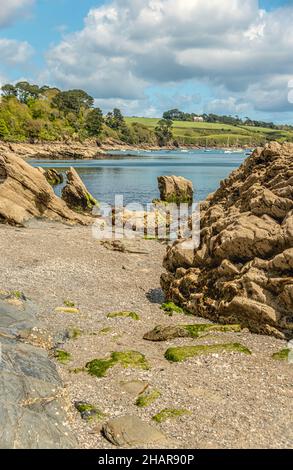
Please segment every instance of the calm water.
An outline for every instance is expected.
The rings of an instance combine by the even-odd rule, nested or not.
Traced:
[[[192,180],[196,193],[195,199],[198,201],[203,199],[217,188],[221,180],[228,176],[230,172],[239,166],[245,158],[245,153],[225,154],[222,150],[205,152],[196,150],[188,151],[148,151],[130,152],[131,156],[123,156],[123,153],[115,152],[115,156],[107,159],[73,161],[69,160],[33,160],[29,162],[34,166],[40,166],[46,168],[55,168],[64,173],[69,166],[73,166],[77,171],[85,184],[94,197],[100,201],[113,204],[115,194],[123,194],[125,203],[135,202],[146,203],[159,196],[157,185],[157,177],[163,175],[173,175],[182,176]],[[60,194],[62,186],[56,187],[56,193]]]

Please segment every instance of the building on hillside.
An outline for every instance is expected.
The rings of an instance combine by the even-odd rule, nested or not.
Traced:
[[[193,119],[194,122],[204,122],[204,121],[203,117],[199,116],[194,116]]]

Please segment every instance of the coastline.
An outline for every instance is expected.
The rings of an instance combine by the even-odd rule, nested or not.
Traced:
[[[151,151],[178,150],[197,150],[206,149],[206,147],[187,145],[178,146],[170,145],[162,147],[151,144],[132,145],[114,142],[108,142],[99,146],[94,142],[90,141],[83,143],[73,142],[27,143],[17,143],[0,141],[0,153],[12,152],[17,156],[27,160],[32,159],[48,159],[53,160],[70,159],[74,160],[89,159],[108,158],[112,156],[111,151],[116,152],[118,151],[125,152],[125,157],[127,157],[127,151],[143,151],[147,150]],[[209,147],[209,150],[241,150],[245,151],[245,148],[227,147]]]

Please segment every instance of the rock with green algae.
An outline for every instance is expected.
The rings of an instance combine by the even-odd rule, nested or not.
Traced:
[[[59,362],[62,364],[64,364],[68,363],[71,359],[71,354],[68,352],[62,349],[58,349],[54,351],[54,356],[57,360]]]
[[[66,338],[66,339],[71,340],[75,340],[79,338],[83,333],[83,330],[79,329],[80,328],[73,327],[68,329],[65,334]]]
[[[135,404],[139,407],[147,407],[151,405],[154,402],[161,397],[161,392],[158,390],[152,390],[138,397]]]
[[[67,183],[62,191],[62,198],[66,203],[69,208],[78,212],[92,212],[95,206],[99,206],[98,202],[88,191],[75,169],[72,166],[67,173]]]
[[[167,315],[172,316],[175,314],[185,314],[187,313],[183,308],[178,306],[173,302],[169,301],[162,304],[160,308],[164,311]]]
[[[210,354],[230,352],[235,352],[250,355],[251,351],[246,347],[238,343],[230,343],[226,344],[221,344],[203,345],[191,346],[173,347],[168,349],[165,354],[166,359],[171,362],[180,362],[184,361],[189,358],[197,356]]]
[[[107,335],[113,332],[114,330],[110,327],[107,327],[103,328],[99,331],[99,335]]]
[[[109,369],[117,365],[120,365],[125,368],[138,368],[142,369],[147,370],[149,369],[149,365],[144,355],[139,352],[135,351],[125,351],[123,352],[112,352],[109,359],[95,359],[86,364],[85,369],[90,375],[95,376],[100,378],[106,376],[108,369]]]
[[[292,359],[293,357],[293,350],[287,348],[273,354],[272,357],[275,360],[284,361],[288,361],[289,359],[289,354],[292,353]]]
[[[148,332],[144,335],[144,339],[150,341],[165,341],[176,338],[182,338],[186,337],[197,338],[202,336],[211,332],[241,332],[241,325],[229,325],[207,324],[192,324],[190,325],[160,325],[155,327],[152,331]]]
[[[81,418],[86,421],[100,420],[106,417],[106,415],[100,410],[95,406],[87,402],[79,401],[80,402],[75,402],[74,405],[77,410],[81,415]]]
[[[59,307],[55,308],[55,312],[58,313],[72,314],[76,314],[80,313],[79,309],[77,308],[69,307],[65,307]]]
[[[107,315],[107,318],[113,319],[114,318],[130,318],[136,321],[140,320],[140,319],[139,315],[135,312],[129,311],[122,311],[120,312],[112,312]]]
[[[172,409],[166,408],[161,411],[151,418],[158,423],[161,423],[170,419],[175,419],[181,417],[181,416],[191,414],[191,412],[185,409]]]
[[[68,300],[64,300],[64,306],[69,308],[73,308],[75,307],[75,303],[72,301]]]

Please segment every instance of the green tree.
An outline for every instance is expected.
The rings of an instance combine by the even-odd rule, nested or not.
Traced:
[[[125,121],[123,116],[121,112],[118,108],[114,108],[113,111],[114,112],[109,112],[106,117],[106,122],[107,126],[115,130],[123,130],[121,129],[125,128]]]
[[[68,90],[70,91],[59,92],[52,100],[52,105],[58,109],[58,110],[67,114],[71,112],[77,114],[79,114],[82,108],[87,109],[91,108],[94,103],[94,99],[83,90]]]
[[[161,146],[167,145],[173,138],[173,134],[172,129],[173,124],[171,120],[165,119],[161,119],[158,123],[155,129],[155,133],[157,138],[158,144]]]
[[[7,127],[6,122],[5,123],[4,119],[0,119],[0,139],[4,139],[8,137],[9,133],[9,131]]]
[[[5,84],[1,89],[4,96],[8,98],[12,97],[16,97],[17,95],[17,91],[14,85],[9,84]]]
[[[94,108],[88,112],[85,122],[85,127],[87,131],[89,136],[96,137],[100,135],[102,130],[104,121],[103,114],[100,108]]]

